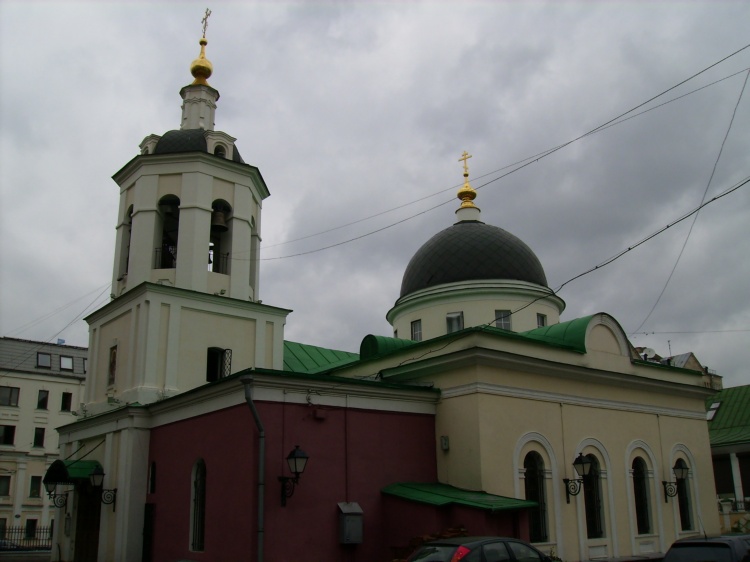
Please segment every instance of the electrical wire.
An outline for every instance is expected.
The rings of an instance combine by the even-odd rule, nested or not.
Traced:
[[[670,273],[653,305],[647,315],[634,331],[636,332],[641,329],[651,316],[659,303],[667,288],[674,274],[684,252],[698,217],[698,212],[696,212],[681,248]],[[725,145],[733,125],[737,111],[739,105],[743,96],[750,72],[749,70],[746,75],[729,123],[705,189],[700,202],[704,202],[724,150]]]

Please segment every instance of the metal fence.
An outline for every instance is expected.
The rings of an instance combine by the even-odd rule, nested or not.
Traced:
[[[25,526],[11,526],[0,530],[0,551],[39,550],[51,550],[52,536],[53,526],[44,527],[26,524]]]

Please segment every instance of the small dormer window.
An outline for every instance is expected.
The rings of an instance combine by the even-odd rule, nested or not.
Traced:
[[[721,404],[721,402],[714,402],[710,407],[707,412],[707,414],[706,419],[709,421],[713,420]]]
[[[214,155],[224,158],[226,158],[226,153],[227,153],[226,149],[223,145],[217,144],[214,150]]]

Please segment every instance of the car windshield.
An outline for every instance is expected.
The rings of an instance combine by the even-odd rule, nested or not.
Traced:
[[[448,545],[428,545],[422,547],[418,550],[409,558],[409,562],[450,562],[452,555],[456,549],[456,546]]]
[[[709,543],[703,544],[687,543],[685,544],[676,544],[671,547],[664,559],[664,562],[732,562],[732,552],[729,545],[721,543]]]

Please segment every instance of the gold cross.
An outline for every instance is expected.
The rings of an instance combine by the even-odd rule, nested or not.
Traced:
[[[467,160],[473,156],[469,155],[467,151],[464,151],[461,158],[460,157],[458,161],[463,161],[464,170],[464,174],[467,178],[468,176],[468,169]]]
[[[211,14],[211,10],[207,8],[204,16],[201,21],[202,21],[203,27],[203,37],[205,38],[207,26],[208,24],[208,18],[209,18]]]

